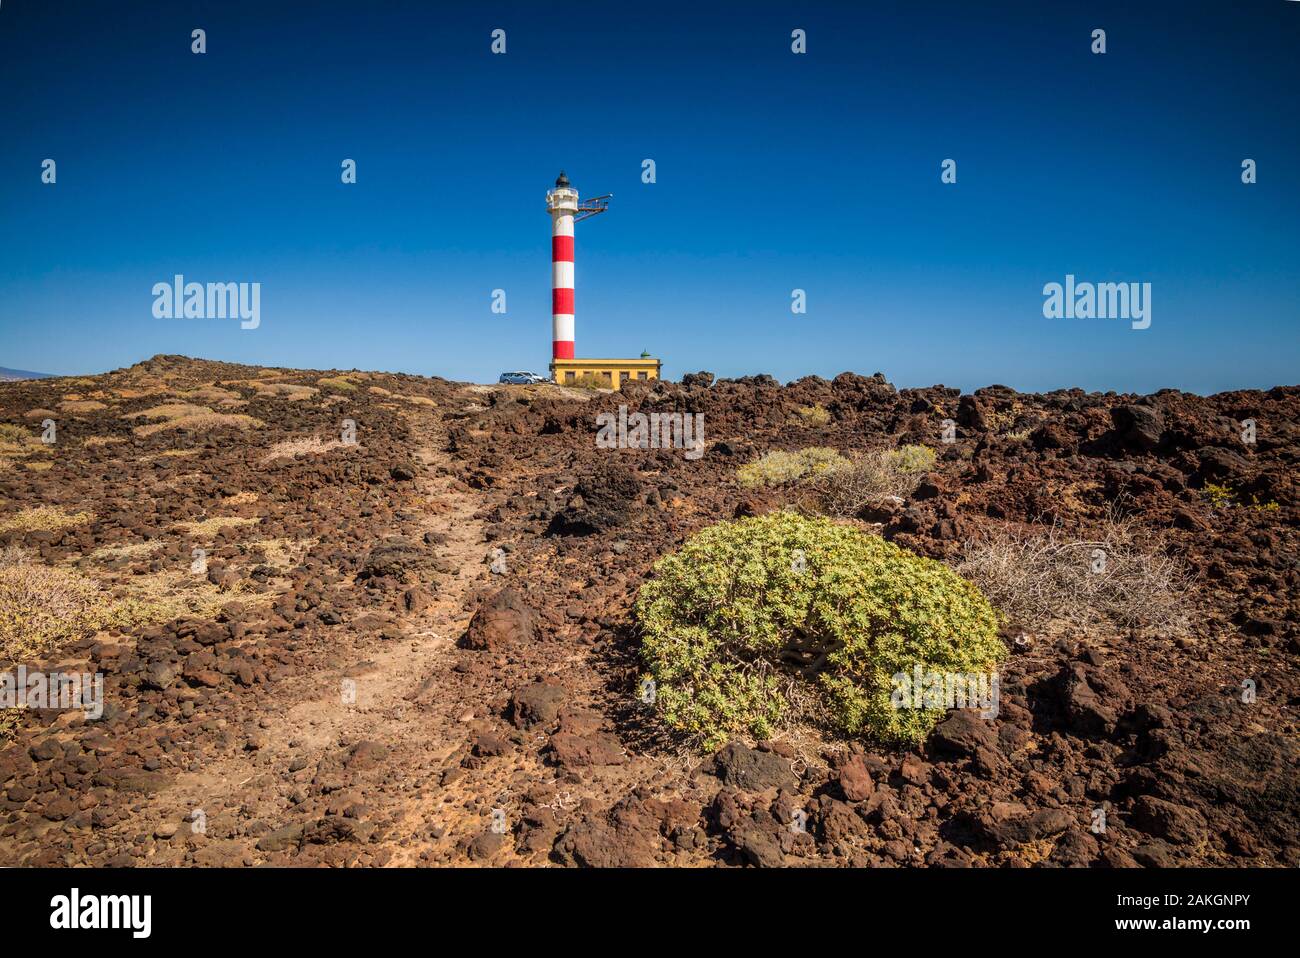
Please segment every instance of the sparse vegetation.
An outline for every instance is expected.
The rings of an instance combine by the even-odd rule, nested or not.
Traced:
[[[278,458],[297,458],[302,456],[319,455],[347,445],[340,440],[326,440],[316,436],[309,436],[295,439],[284,440],[271,446],[263,460],[268,462]]]
[[[228,527],[235,528],[259,523],[262,519],[254,517],[212,517],[204,520],[189,521],[176,523],[174,527],[191,538],[208,539],[215,535],[220,529]]]
[[[316,381],[321,388],[338,392],[348,393],[356,391],[358,387],[357,384],[343,377],[324,377]]]
[[[103,626],[111,605],[93,582],[73,572],[31,561],[23,550],[9,548],[0,553],[0,661],[7,663],[40,654],[61,641],[87,634]]]
[[[656,564],[654,577],[643,585],[635,606],[646,666],[656,685],[656,704],[667,724],[709,749],[738,734],[767,738],[785,721],[815,715],[840,732],[892,742],[920,742],[943,711],[895,709],[891,703],[891,676],[915,667],[965,673],[993,670],[1006,651],[998,638],[995,613],[978,589],[942,564],[916,556],[881,539],[823,518],[779,512],[708,527]]]
[[[1057,527],[1006,528],[983,535],[967,543],[965,559],[958,570],[978,584],[1002,614],[1025,628],[1038,630],[1054,622],[1082,629],[1103,624],[1175,635],[1185,628],[1191,575],[1183,563],[1163,552],[1159,538],[1144,531],[1113,508],[1095,531],[1081,537],[1067,536]]]
[[[756,460],[741,467],[737,473],[738,481],[743,488],[773,487],[788,485],[816,477],[844,466],[848,461],[836,450],[824,447],[809,447],[795,452],[777,450],[766,453]]]
[[[41,457],[49,454],[49,450],[36,434],[21,426],[0,422],[0,473],[11,471],[17,462],[22,462],[30,469],[35,468],[39,472],[43,464],[31,461],[33,457]],[[42,468],[49,468],[49,464],[44,464]]]
[[[878,377],[807,378],[785,388],[758,374],[710,386],[637,383],[657,410],[705,410],[714,444],[705,458],[617,455],[590,442],[593,390],[469,383],[388,373],[287,370],[165,356],[88,380],[71,401],[109,404],[78,419],[57,409],[72,388],[64,380],[0,384],[0,439],[20,440],[0,460],[0,523],[36,506],[57,510],[60,533],[1,532],[0,578],[0,673],[102,673],[104,715],[0,707],[0,767],[17,771],[1,788],[9,863],[314,866],[389,863],[597,866],[868,865],[1112,866],[1126,863],[1293,865],[1293,745],[1286,699],[1298,539],[1289,523],[1300,503],[1291,457],[1297,390],[1161,394],[1161,446],[1123,427],[1132,393],[981,394],[974,410],[949,387],[893,391]],[[411,790],[372,785],[429,779],[431,756],[457,772],[438,834],[382,826],[411,819]],[[131,428],[221,413],[252,413],[264,428],[136,437]],[[1115,793],[1125,833],[1088,842],[1088,809],[1131,778],[1146,786],[1155,773],[1163,787]],[[1128,481],[1137,497],[1130,542],[1106,529],[1104,507]],[[1173,608],[1191,621],[1151,636],[1121,624]],[[534,810],[542,817],[499,844],[484,815],[499,805],[510,823]],[[290,402],[288,386],[342,377],[357,389]],[[1235,426],[1250,415],[1268,428],[1261,443],[1237,449]],[[1169,555],[1205,572],[1190,588],[1158,566]],[[207,808],[214,841],[191,841],[188,811]],[[545,769],[551,788],[512,787],[518,769]],[[756,494],[735,480],[737,466],[782,449],[753,468]],[[363,446],[339,449],[345,417],[361,424]],[[958,442],[940,444],[942,418],[962,421]],[[1222,791],[1241,782],[1261,786],[1226,803]],[[56,419],[57,444],[41,444],[43,418]],[[945,691],[972,709],[943,716]],[[830,410],[822,428],[796,410]],[[886,521],[892,545],[862,520]],[[1033,449],[1011,431],[1038,428]],[[1000,712],[987,684],[1000,673]],[[340,701],[358,678],[354,709]]]
[[[934,465],[935,453],[927,447],[908,445],[895,450],[873,450],[825,472],[816,484],[816,494],[820,508],[828,515],[839,517],[855,517],[866,507],[880,504],[891,497],[905,498],[915,490],[921,479]]]
[[[830,413],[821,404],[809,406],[801,406],[796,409],[796,415],[806,425],[812,427],[823,427],[830,423],[831,417]]]
[[[1261,501],[1256,493],[1249,496],[1249,501],[1244,501],[1242,493],[1226,485],[1208,483],[1203,487],[1202,492],[1209,501],[1212,508],[1217,509],[1222,509],[1234,506],[1244,506],[1254,511],[1273,512],[1280,509],[1280,504],[1272,500]]]
[[[0,745],[6,744],[16,736],[20,721],[20,710],[15,709],[11,710],[0,711]]]
[[[143,542],[112,546],[102,546],[89,554],[90,560],[98,562],[111,562],[123,559],[138,558],[159,551],[162,546],[158,541]]]
[[[1202,490],[1204,495],[1209,499],[1212,508],[1218,509],[1223,507],[1238,504],[1237,492],[1226,486],[1212,483],[1207,483]]]
[[[15,445],[20,445],[28,441],[31,437],[30,432],[22,427],[8,423],[0,423],[0,443]]]
[[[134,419],[155,419],[172,420],[210,414],[214,411],[210,407],[181,402],[169,402],[140,411],[128,414],[123,418]]]
[[[292,402],[307,400],[319,394],[319,389],[303,384],[254,382],[252,384],[257,393],[259,398],[282,398]]]
[[[932,469],[936,461],[936,455],[933,449],[925,446],[909,444],[888,452],[886,456],[888,468],[897,475],[919,475]]]
[[[74,414],[99,411],[108,408],[107,404],[94,400],[64,400],[58,405],[61,411]]]
[[[286,571],[296,564],[305,553],[317,543],[317,539],[294,540],[280,538],[274,539],[256,540],[247,544],[248,554],[256,561],[282,572]]]
[[[34,560],[24,549],[10,547],[0,550],[0,664],[41,656],[65,643],[105,629],[133,629],[184,616],[211,617],[240,590],[226,590],[182,571],[130,577],[111,594],[92,578],[69,568],[50,566]],[[144,543],[97,550],[90,558],[99,561],[141,556],[157,548],[157,544]]]
[[[243,405],[244,401],[238,393],[215,386],[209,386],[188,391],[182,394],[183,399],[194,400],[201,403],[226,406]]]
[[[244,595],[240,586],[225,589],[185,572],[169,572],[131,578],[122,585],[120,597],[115,600],[103,626],[129,630],[181,617],[209,618],[216,615],[222,606]]]
[[[0,533],[45,531],[58,532],[94,521],[95,516],[88,512],[72,512],[59,506],[40,506],[22,510],[15,514],[0,518]]]
[[[133,430],[136,435],[145,437],[169,430],[184,430],[192,432],[207,432],[222,428],[232,428],[245,429],[262,426],[263,422],[248,415],[234,414],[206,413],[168,419],[163,422],[137,426]]]

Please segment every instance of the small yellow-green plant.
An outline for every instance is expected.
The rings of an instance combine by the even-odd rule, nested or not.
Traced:
[[[645,666],[656,687],[656,706],[667,725],[710,749],[737,735],[768,737],[794,712],[821,715],[836,730],[888,742],[918,742],[925,737],[944,711],[893,707],[893,676],[915,670],[968,674],[990,672],[1004,656],[993,609],[976,587],[940,563],[914,555],[882,539],[825,519],[783,511],[707,527],[655,565],[654,576],[642,586],[635,607]]]
[[[748,488],[781,486],[811,479],[843,466],[848,462],[837,450],[824,447],[810,447],[794,452],[776,450],[766,453],[758,459],[741,467],[736,475],[741,487]]]
[[[342,377],[325,377],[316,381],[321,388],[337,392],[353,392],[358,388],[356,383]]]
[[[809,406],[801,406],[796,409],[796,414],[806,425],[814,427],[824,427],[831,421],[831,416],[828,410],[820,404]]]
[[[1273,500],[1261,500],[1257,494],[1251,494],[1248,501],[1244,500],[1241,492],[1229,486],[1211,483],[1206,483],[1202,490],[1203,494],[1209,499],[1212,508],[1216,509],[1241,505],[1253,511],[1264,512],[1274,512],[1280,510],[1280,504]]]
[[[1228,486],[1211,483],[1206,483],[1203,489],[1203,493],[1209,500],[1212,508],[1220,508],[1237,504],[1238,500],[1237,493]]]
[[[907,474],[928,472],[933,468],[936,460],[936,454],[932,448],[919,445],[905,445],[888,453],[888,464],[895,472]]]

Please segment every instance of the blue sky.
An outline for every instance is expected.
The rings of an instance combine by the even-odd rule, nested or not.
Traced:
[[[721,375],[884,372],[895,384],[1149,390],[1170,386],[1202,392],[1300,382],[1300,132],[1293,101],[1300,86],[1300,2],[993,3],[929,2],[652,4],[145,2],[3,0],[0,12],[0,365],[60,373],[102,372],[162,352],[271,365],[389,369],[485,382],[510,369],[544,370],[550,354],[550,227],[542,198],[562,167],[585,196],[613,191],[610,212],[577,226],[577,355],[660,355],[668,376],[703,368]],[[155,319],[151,287],[179,272],[189,280],[261,282],[261,327],[242,331],[237,321]],[[1151,282],[1152,327],[1138,332],[1121,320],[1044,319],[1042,287],[1070,273],[1082,280]],[[207,54],[190,53],[192,28],[207,30]],[[808,54],[790,52],[790,31],[807,30]],[[507,54],[490,54],[491,30],[506,29]],[[358,161],[358,183],[340,183],[342,159]],[[1242,159],[1258,161],[1258,183],[1241,184]],[[1107,54],[1090,53],[1092,29],[1107,30]],[[42,159],[57,160],[57,184],[40,183]],[[940,162],[957,160],[957,184],[940,183]],[[641,183],[642,159],[656,161],[657,183]],[[806,290],[807,313],[790,312],[794,288]],[[495,288],[507,291],[507,314],[490,311]]]

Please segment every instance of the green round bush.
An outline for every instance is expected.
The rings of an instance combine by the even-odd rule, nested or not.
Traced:
[[[791,697],[816,703],[833,726],[842,732],[897,743],[922,741],[944,710],[894,708],[892,676],[921,667],[922,672],[987,673],[1005,656],[992,608],[976,587],[939,562],[920,557],[858,529],[790,512],[776,512],[705,528],[656,564],[654,576],[641,587],[635,610],[643,641],[642,655],[656,688],[655,703],[667,724],[713,749],[736,734],[770,737],[790,708]]]

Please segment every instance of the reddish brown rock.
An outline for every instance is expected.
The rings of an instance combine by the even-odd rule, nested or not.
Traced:
[[[472,619],[461,644],[466,648],[484,651],[497,651],[517,643],[536,641],[539,631],[534,612],[521,595],[511,588],[507,587],[499,591],[489,599],[482,603]]]

